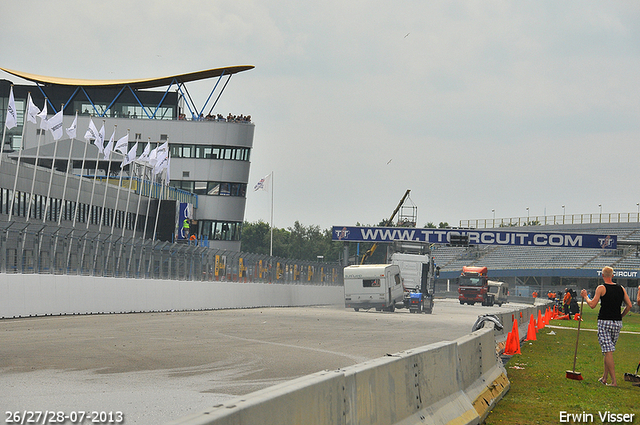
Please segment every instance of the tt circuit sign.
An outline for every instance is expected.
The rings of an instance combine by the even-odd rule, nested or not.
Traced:
[[[415,242],[449,244],[462,238],[470,245],[495,245],[518,246],[582,248],[617,249],[617,235],[578,234],[570,233],[547,232],[500,231],[431,229],[405,228],[333,226],[332,231],[332,241],[361,242],[377,242],[410,241]]]

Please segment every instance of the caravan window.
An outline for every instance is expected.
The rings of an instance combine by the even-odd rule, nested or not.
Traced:
[[[400,285],[401,284],[401,280],[399,275],[397,273],[395,276],[394,274],[395,283],[396,285]]]
[[[363,287],[380,287],[380,280],[378,279],[363,279]]]

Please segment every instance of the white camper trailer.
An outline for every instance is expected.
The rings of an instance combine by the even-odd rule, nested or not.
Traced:
[[[401,302],[403,299],[403,289],[402,280],[400,276],[400,268],[396,265],[387,264],[385,265],[358,265],[345,267],[344,274],[345,308],[353,308],[356,312],[361,308],[365,309],[374,308],[379,311],[381,310],[394,311],[396,302]]]

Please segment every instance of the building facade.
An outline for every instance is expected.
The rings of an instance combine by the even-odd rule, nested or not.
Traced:
[[[93,206],[107,198],[104,216],[114,215],[117,225],[135,231],[133,237],[141,237],[145,226],[135,226],[135,221],[155,219],[157,198],[191,203],[194,207],[191,231],[204,246],[239,252],[255,126],[247,115],[231,116],[215,113],[215,104],[195,107],[187,90],[187,82],[212,78],[214,89],[210,98],[219,98],[222,91],[215,95],[215,87],[226,87],[225,78],[254,67],[243,66],[215,69],[163,78],[125,81],[104,81],[72,80],[38,76],[2,69],[18,77],[32,81],[36,85],[13,85],[9,80],[0,80],[0,118],[5,131],[2,163],[15,164],[20,156],[20,163],[27,171],[20,170],[13,179],[11,173],[0,173],[0,186],[4,191],[2,214],[6,213],[13,197],[13,220],[26,220],[25,214],[42,214],[42,210],[32,206],[49,193],[48,221],[60,221],[61,214],[67,226],[102,208]],[[94,143],[85,144],[83,139],[91,120],[98,129],[104,125],[105,141],[114,133],[115,140],[129,133],[129,150],[137,143],[137,158],[141,155],[148,144],[153,148],[168,142],[170,156],[169,187],[161,197],[151,187],[144,191],[144,172],[133,164],[124,167],[124,185],[119,177],[123,155],[114,155],[110,162],[101,157]],[[71,140],[65,135],[55,143],[51,132],[25,120],[24,114],[29,93],[35,105],[42,110],[46,98],[49,118],[62,109],[64,114],[64,127],[68,129],[78,112],[76,139]],[[11,88],[14,95],[18,126],[7,130],[4,125]],[[114,223],[90,216],[86,229],[97,231],[105,224]],[[29,185],[30,168],[37,163],[41,178],[36,185]],[[53,193],[45,175],[53,166],[56,171]],[[69,222],[67,213],[79,199],[79,213]],[[121,186],[118,191],[107,188],[107,182]],[[15,185],[16,193],[10,193]],[[165,91],[156,89],[166,87]]]

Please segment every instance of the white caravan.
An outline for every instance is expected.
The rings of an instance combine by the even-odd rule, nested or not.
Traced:
[[[345,308],[352,308],[357,312],[360,308],[365,309],[374,308],[379,311],[381,310],[394,311],[396,302],[403,302],[403,293],[404,291],[400,274],[400,268],[396,265],[387,264],[385,265],[361,265],[349,266],[344,268],[344,282],[345,304]]]

